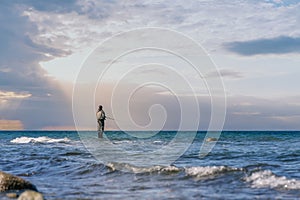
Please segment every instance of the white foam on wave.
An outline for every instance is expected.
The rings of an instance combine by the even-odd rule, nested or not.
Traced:
[[[121,141],[113,141],[113,144],[129,144],[134,143],[134,141],[128,140],[123,140]]]
[[[241,171],[244,169],[240,168],[235,168],[224,166],[196,166],[198,167],[193,167],[185,168],[185,173],[189,176],[194,176],[198,178],[200,178],[215,175],[224,173],[234,171]]]
[[[165,173],[169,174],[170,173],[174,173],[185,172],[186,177],[187,176],[191,176],[196,178],[200,178],[207,177],[213,175],[217,175],[222,174],[228,172],[237,171],[241,171],[244,169],[240,168],[235,168],[224,166],[200,166],[183,168],[174,166],[159,166],[143,167],[139,167],[135,166],[125,163],[108,163],[107,166],[108,167],[113,171],[117,170],[135,173]]]
[[[161,166],[143,167],[137,167],[129,164],[121,163],[108,163],[107,166],[108,167],[112,170],[114,171],[116,170],[120,170],[135,173],[147,173],[164,172],[168,173],[175,172],[179,172],[181,169],[174,166]]]
[[[132,168],[132,171],[135,173],[142,173],[149,172],[147,173],[156,172],[179,172],[180,170],[181,169],[174,166],[165,166],[167,167],[159,166],[154,166],[152,167],[145,168],[137,167]]]
[[[159,144],[157,145],[164,144],[164,142],[159,140],[155,140],[157,141],[153,141],[153,144]]]
[[[263,170],[265,171],[260,171],[252,173],[251,175],[245,178],[246,182],[250,182],[253,188],[261,188],[265,187],[283,189],[300,189],[300,181],[295,179],[289,179],[284,176],[277,176],[274,174],[269,170]]]
[[[35,137],[37,138],[31,137],[19,137],[14,139],[9,142],[14,143],[21,144],[32,143],[67,143],[71,141],[70,139],[66,138],[60,138],[56,139],[54,138],[50,138],[46,136],[42,136],[40,137]]]

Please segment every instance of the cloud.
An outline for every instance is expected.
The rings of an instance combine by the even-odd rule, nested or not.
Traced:
[[[92,130],[96,127],[95,114],[95,110],[99,104],[103,105],[107,115],[117,120],[107,120],[107,128],[114,129],[118,129],[116,122],[122,123],[127,122],[128,115],[120,115],[120,113],[128,108],[130,116],[135,123],[142,127],[140,130],[145,130],[145,126],[151,123],[151,119],[159,119],[160,122],[165,120],[160,120],[163,114],[158,112],[151,112],[151,106],[159,104],[165,108],[166,122],[163,127],[166,130],[175,130],[179,127],[181,120],[182,108],[189,113],[200,112],[200,130],[207,130],[211,119],[211,112],[212,106],[219,109],[218,100],[215,105],[211,105],[211,99],[209,95],[201,96],[197,96],[199,109],[193,103],[194,95],[174,94],[160,88],[150,87],[143,87],[132,94],[133,88],[137,88],[137,85],[130,85],[127,82],[119,84],[116,89],[113,84],[104,83],[98,86],[95,94],[95,105],[92,106],[92,111],[89,111],[90,104],[94,99],[88,98],[89,90],[95,91],[91,85],[87,85],[82,90],[77,100],[82,104],[80,109],[77,114],[79,123]],[[266,98],[251,96],[242,96],[232,95],[227,97],[227,112],[224,130],[300,130],[299,120],[300,106],[300,96],[277,98],[272,97]],[[189,116],[183,120],[187,120],[192,123],[195,117]],[[132,126],[126,124],[129,130]],[[154,124],[156,128],[161,124]],[[130,94],[130,99],[126,97]]]
[[[23,130],[24,128],[22,122],[18,120],[0,120],[0,130]]]
[[[296,53],[300,53],[300,37],[292,37],[282,36],[280,37],[273,38],[267,39],[260,39],[247,41],[233,42],[225,44],[225,46],[228,50],[244,56],[249,56],[261,54],[279,54]]]
[[[62,1],[58,0],[44,1],[26,0],[22,0],[17,2],[19,3],[19,4],[27,7],[31,7],[37,10],[47,12],[62,13],[71,12],[75,9],[79,7],[78,5],[77,7],[77,0],[68,0]]]
[[[236,115],[240,115],[244,116],[251,115],[259,115],[262,113],[258,112],[234,112],[231,114]]]
[[[210,1],[198,1],[188,0],[184,3],[179,0],[170,0],[162,2],[154,0],[140,1],[141,2],[123,1],[99,0],[68,1],[64,2],[65,6],[62,6],[55,1],[37,2],[32,0],[28,0],[23,5],[32,9],[26,9],[25,15],[33,22],[39,26],[39,34],[36,38],[37,41],[51,45],[78,48],[85,46],[93,46],[113,35],[122,31],[142,27],[166,27],[180,31],[192,37],[201,43],[208,51],[217,51],[223,49],[223,44],[233,41],[257,40],[259,38],[279,37],[281,35],[287,35],[296,36],[300,34],[300,30],[297,26],[299,22],[299,10],[300,4],[296,2],[282,3],[271,1],[234,0],[226,3],[218,0]]]
[[[23,10],[29,8],[17,2],[9,1],[5,1],[0,7],[0,35],[0,53],[0,73],[1,97],[0,116],[6,119],[17,119],[21,121],[25,129],[37,129],[42,127],[46,124],[51,125],[61,125],[61,123],[72,123],[71,112],[71,107],[69,101],[60,88],[59,84],[55,80],[48,76],[46,71],[42,69],[39,62],[49,60],[48,55],[58,57],[67,55],[69,52],[59,48],[38,43],[34,39],[39,32],[39,27],[30,21],[27,17],[23,15]],[[50,98],[48,94],[52,94]]]
[[[241,55],[299,53],[299,10],[300,4],[293,0],[287,5],[277,1],[270,1],[234,0],[229,2],[204,0],[200,1],[188,0],[184,3],[180,0],[168,0],[163,2],[154,0],[135,2],[130,1],[92,0],[79,1],[73,0],[62,1],[57,0],[51,1],[18,0],[16,1],[3,1],[0,6],[0,44],[0,79],[1,91],[11,92],[15,94],[32,94],[28,98],[22,98],[6,99],[11,105],[0,109],[0,115],[8,119],[14,119],[17,115],[23,123],[25,128],[32,129],[44,127],[58,127],[72,125],[70,100],[65,96],[59,84],[42,69],[39,63],[48,60],[69,55],[86,47],[93,47],[103,40],[116,33],[140,27],[151,27],[155,26],[171,28],[184,33],[201,43],[208,51],[221,50],[227,43],[226,49]],[[247,104],[248,108],[242,106],[236,107],[230,104],[229,117],[231,121],[227,123],[227,128],[246,128],[253,127],[253,122],[258,128],[271,127],[278,127],[281,123],[286,127],[285,122],[276,123],[283,116],[287,116],[297,110],[296,105],[290,105],[289,112],[284,112],[284,108],[289,104],[276,103],[277,109],[268,101],[253,99]],[[220,70],[221,76],[232,79],[242,78],[244,74],[234,70]],[[169,106],[170,116],[176,116],[179,112],[171,109],[177,103],[170,103],[166,96],[158,95],[157,98],[165,105]],[[207,111],[202,116],[209,116],[209,101],[202,100],[202,104]],[[174,117],[174,121],[168,121],[167,128],[176,127],[178,119]],[[136,119],[141,119],[141,124],[146,123],[148,119],[138,118],[144,114],[136,113]],[[211,72],[208,76],[212,77],[217,76],[216,72]],[[291,121],[290,127],[299,127]],[[137,105],[141,107],[149,104],[149,102]],[[210,118],[202,117],[206,122]],[[255,113],[258,115],[249,115]]]
[[[243,78],[244,76],[241,72],[229,69],[221,69],[218,71],[213,71],[209,72],[206,76],[208,78],[216,78],[221,77],[225,78],[236,79]]]
[[[228,104],[226,120],[225,124],[224,129],[231,130],[295,130],[299,130],[300,126],[298,120],[300,116],[300,106],[295,104],[290,104],[292,98],[293,102],[295,99],[300,100],[300,96],[296,97],[277,98],[269,99],[250,96],[229,96],[228,99]]]
[[[18,93],[6,91],[1,91],[0,89],[0,100],[16,99],[20,99],[27,98],[31,96],[31,94],[25,93]]]
[[[266,2],[268,2],[274,5],[275,6],[281,7],[284,6],[289,6],[294,5],[300,2],[297,0],[266,0]]]

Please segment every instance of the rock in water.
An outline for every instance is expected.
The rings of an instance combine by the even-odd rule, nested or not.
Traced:
[[[5,195],[9,198],[17,198],[18,197],[17,193],[8,193]]]
[[[12,190],[23,190],[28,189],[32,190],[37,191],[36,187],[28,181],[25,180],[16,176],[0,171],[0,192],[2,192]]]
[[[18,200],[44,200],[43,195],[41,193],[34,191],[28,190],[24,192],[19,196]]]

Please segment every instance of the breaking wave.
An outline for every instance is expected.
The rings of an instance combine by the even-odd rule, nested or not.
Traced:
[[[178,172],[182,170],[182,169],[179,168],[174,166],[161,166],[143,167],[137,167],[129,164],[123,163],[109,163],[106,165],[110,170],[114,171],[118,170],[119,171],[123,171],[135,173],[143,173],[168,172]]]
[[[256,188],[260,188],[267,187],[277,189],[282,189],[299,190],[300,188],[300,181],[295,179],[289,179],[284,176],[278,176],[274,174],[269,170],[263,170],[265,171],[260,171],[254,172],[249,176],[245,178],[245,181],[251,183],[252,187]]]
[[[229,172],[239,171],[243,171],[243,169],[241,168],[237,168],[225,166],[196,166],[198,167],[193,167],[185,168],[185,173],[189,176],[193,176],[197,178],[205,177],[208,176],[212,176],[220,174],[223,174]]]
[[[238,172],[242,172],[240,175],[242,176],[241,179],[251,184],[251,187],[256,188],[286,189],[289,190],[300,190],[300,181],[295,179],[289,179],[284,176],[278,176],[274,174],[269,170],[262,170],[258,171],[250,172],[250,175],[246,175],[247,169],[243,168],[239,168],[226,166],[199,166],[187,167],[165,166],[139,167],[124,163],[108,163],[106,166],[109,170],[114,171],[123,171],[137,174],[142,173],[147,173],[170,174],[177,174],[180,176],[190,177],[198,180],[215,178],[222,175],[230,173]]]
[[[57,138],[59,139],[51,138],[46,136],[43,136],[39,137],[35,137],[37,138],[31,137],[19,137],[14,139],[9,142],[14,143],[21,144],[34,143],[69,143],[71,140],[65,137],[66,138]]]
[[[137,167],[129,164],[123,163],[109,163],[106,165],[110,170],[114,171],[118,170],[119,171],[124,171],[134,173],[176,173],[183,172],[185,176],[198,178],[212,176],[222,174],[229,172],[239,171],[243,171],[243,169],[241,168],[236,168],[224,166],[205,166],[187,167],[183,168],[174,166],[163,166],[141,167]]]

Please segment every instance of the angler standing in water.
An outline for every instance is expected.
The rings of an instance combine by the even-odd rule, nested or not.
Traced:
[[[102,105],[99,105],[99,106],[98,110],[96,114],[98,126],[97,127],[98,134],[98,138],[102,138],[103,137],[104,127],[105,123],[104,122],[106,118],[105,113],[103,109]]]

